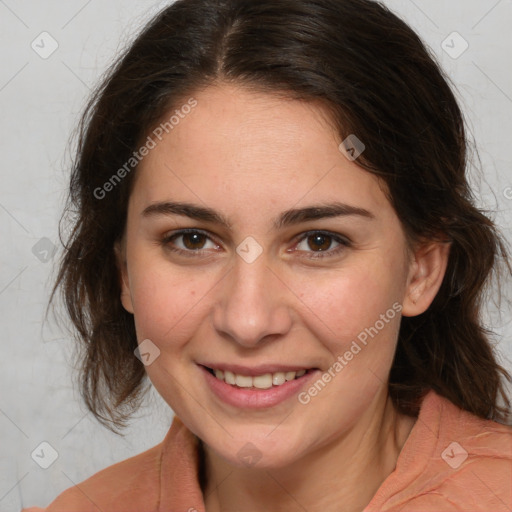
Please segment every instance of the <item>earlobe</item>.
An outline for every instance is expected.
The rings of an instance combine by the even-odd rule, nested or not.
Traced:
[[[117,241],[114,246],[115,255],[118,272],[118,281],[120,288],[120,299],[124,309],[130,313],[134,313],[130,290],[125,253],[125,250],[123,242]]]
[[[414,316],[419,315],[425,312],[433,301],[440,288],[445,275],[449,257],[450,246],[450,242],[432,242],[423,245],[414,252],[414,259],[411,264],[409,278],[404,299],[402,312],[403,316]]]

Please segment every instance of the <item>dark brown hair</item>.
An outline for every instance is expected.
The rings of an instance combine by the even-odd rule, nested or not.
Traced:
[[[468,144],[462,115],[447,78],[415,32],[382,4],[369,0],[177,0],[153,19],[116,63],[92,97],[80,122],[77,155],[72,172],[69,195],[62,221],[70,214],[70,228],[50,303],[59,287],[80,345],[81,392],[88,408],[110,429],[121,428],[141,402],[147,381],[143,364],[133,355],[137,344],[133,317],[121,306],[119,281],[113,247],[125,230],[128,200],[136,171],[136,167],[100,198],[98,192],[130,158],[168,109],[210,84],[229,82],[304,101],[319,101],[328,108],[342,140],[354,133],[367,147],[357,161],[361,167],[386,181],[390,200],[410,241],[446,239],[452,243],[446,276],[434,301],[423,315],[402,318],[396,355],[390,372],[389,391],[400,411],[416,415],[421,397],[431,388],[460,407],[484,418],[503,419],[510,405],[502,378],[511,378],[496,361],[488,331],[482,326],[481,311],[492,274],[502,267],[509,277],[511,269],[504,243],[491,220],[477,208],[466,178]]]

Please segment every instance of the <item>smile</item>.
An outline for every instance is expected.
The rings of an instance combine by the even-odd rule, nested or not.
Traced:
[[[198,365],[204,378],[204,382],[214,396],[225,404],[238,408],[251,409],[259,409],[270,408],[293,398],[314,379],[322,372],[317,368],[307,368],[303,365],[264,364],[250,367],[236,364],[204,363]]]
[[[226,371],[208,368],[206,369],[219,380],[223,381],[227,384],[241,388],[247,388],[268,389],[274,386],[280,386],[286,383],[286,382],[298,379],[306,374],[308,370],[287,371],[285,372],[281,371],[253,376],[243,375],[226,370]]]

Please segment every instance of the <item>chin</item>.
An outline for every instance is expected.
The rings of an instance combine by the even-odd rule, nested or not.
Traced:
[[[302,455],[302,450],[288,439],[277,436],[271,440],[267,437],[249,436],[245,436],[245,440],[241,441],[242,437],[235,437],[236,441],[232,439],[228,445],[224,444],[216,448],[215,445],[209,445],[211,449],[232,466],[240,468],[269,469],[280,469],[295,463]],[[229,452],[225,449],[229,445]]]

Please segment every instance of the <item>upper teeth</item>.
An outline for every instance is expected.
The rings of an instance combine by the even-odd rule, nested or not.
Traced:
[[[286,382],[302,376],[306,373],[306,370],[283,372],[269,373],[257,376],[248,376],[236,374],[230,371],[214,370],[215,375],[218,379],[222,380],[228,384],[246,388],[253,387],[261,389],[266,389],[284,384]]]

